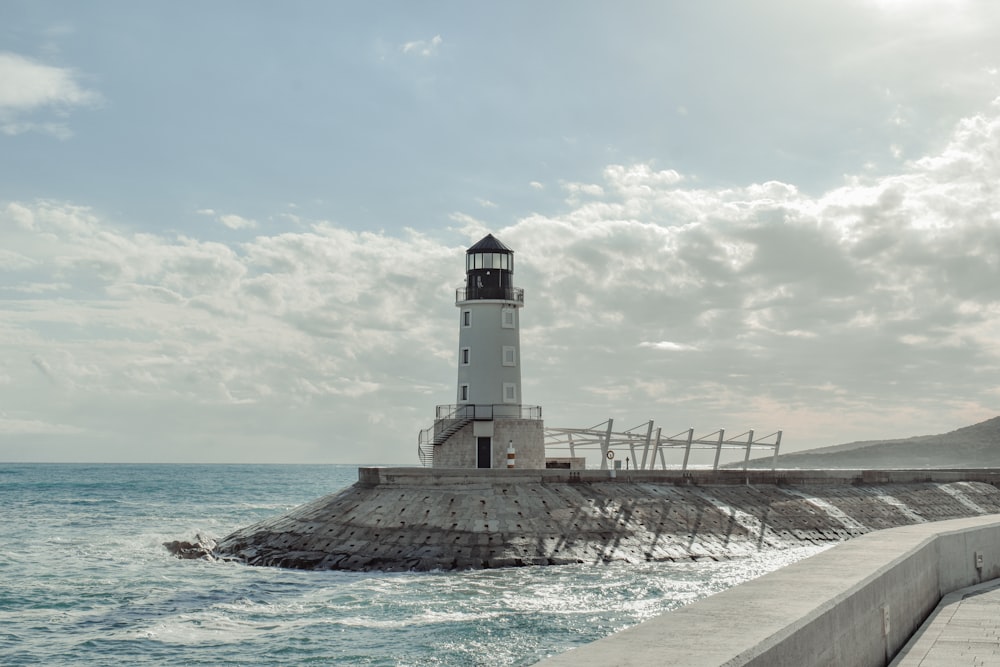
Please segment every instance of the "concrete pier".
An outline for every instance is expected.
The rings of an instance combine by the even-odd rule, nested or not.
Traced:
[[[947,593],[1000,577],[1000,516],[991,516],[908,526],[862,536],[817,555],[593,643],[539,663],[543,667],[558,667],[683,665],[692,667],[725,665],[786,666],[836,665],[845,667],[886,665],[904,646]],[[993,646],[969,646],[970,629],[959,623],[922,643],[917,638],[898,664],[948,665],[997,664],[994,648],[999,624],[995,613],[984,628],[972,628],[976,636],[992,638]],[[944,651],[932,656],[935,641],[950,635],[953,641]],[[992,609],[1000,609],[1000,595]]]
[[[805,543],[820,544],[837,542],[883,528],[1000,512],[1000,475],[989,471],[686,471],[454,470],[407,468],[361,468],[358,484],[236,532],[220,540],[215,554],[253,564],[313,569],[377,570],[467,569],[530,565],[732,558],[755,551]]]

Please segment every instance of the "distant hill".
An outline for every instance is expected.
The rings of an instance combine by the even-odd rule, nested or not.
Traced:
[[[902,439],[862,441],[778,455],[777,468],[925,468],[938,467],[961,468],[1000,467],[1000,416],[944,434],[919,436]],[[772,457],[750,460],[748,467],[771,468]],[[740,463],[726,467],[740,467]]]

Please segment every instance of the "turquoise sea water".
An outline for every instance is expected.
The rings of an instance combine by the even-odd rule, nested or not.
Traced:
[[[197,531],[220,537],[237,528],[352,484],[357,478],[357,466],[0,464],[0,665],[164,665],[528,665],[816,552],[810,549],[766,553],[752,559],[723,562],[587,565],[464,572],[400,573],[307,572],[175,559],[161,545],[166,540],[191,539]]]

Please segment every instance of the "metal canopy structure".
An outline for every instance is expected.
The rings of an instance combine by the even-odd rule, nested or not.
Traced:
[[[544,428],[546,455],[551,456],[554,451],[564,450],[573,458],[584,455],[589,451],[600,450],[601,469],[607,469],[616,449],[627,448],[636,470],[655,470],[658,458],[662,469],[668,469],[666,454],[684,452],[680,470],[687,470],[692,450],[715,450],[712,469],[718,469],[722,450],[744,450],[743,469],[755,451],[773,451],[771,469],[775,468],[782,435],[780,430],[762,437],[756,437],[753,429],[727,439],[724,428],[696,438],[693,427],[670,437],[662,437],[662,428],[654,426],[653,420],[623,431],[615,431],[613,418],[589,428]]]
[[[744,454],[742,464],[744,469],[754,453],[772,453],[771,470],[775,469],[783,432],[779,430],[764,436],[756,436],[754,429],[727,438],[725,428],[695,438],[693,427],[666,438],[652,420],[623,431],[615,431],[613,418],[590,428],[572,428],[544,427],[544,442],[546,458],[557,458],[561,456],[585,458],[587,453],[600,453],[600,470],[608,469],[615,455],[609,458],[608,453],[627,449],[631,468],[638,470],[655,470],[659,460],[659,470],[678,469],[677,463],[668,464],[668,454],[674,461],[683,453],[679,466],[681,471],[689,469],[692,450],[714,450],[712,469],[718,469],[723,450],[742,450]],[[440,444],[461,427],[480,416],[479,412],[489,406],[465,406],[438,406],[436,425],[420,432],[418,439],[418,457],[423,466],[432,466],[435,445]],[[502,411],[492,417],[517,416],[523,419],[537,419],[541,417],[541,408],[534,406],[505,406],[503,410],[517,407],[517,414]]]

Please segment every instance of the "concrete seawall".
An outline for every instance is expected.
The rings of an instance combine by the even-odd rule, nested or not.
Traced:
[[[885,665],[901,649],[946,593],[1000,576],[1000,515],[902,527],[863,536],[817,555],[593,643],[539,663],[540,667],[638,666],[667,665],[703,666],[738,665],[799,667],[813,665],[864,666]]]
[[[281,515],[237,531],[219,541],[215,555],[255,564],[311,569],[382,570],[464,569],[528,565],[737,557],[754,551],[807,543],[831,543],[885,528],[1000,512],[1000,475],[989,471],[619,471],[613,478],[609,471],[527,470],[431,470],[415,468],[361,468],[357,484]]]

